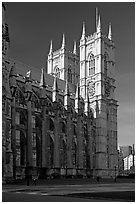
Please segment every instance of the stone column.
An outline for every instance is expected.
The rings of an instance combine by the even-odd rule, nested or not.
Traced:
[[[46,104],[43,104],[42,107],[42,167],[46,168],[48,167],[47,163],[48,149],[47,151],[48,145],[47,136],[48,124],[48,120],[46,114]]]
[[[15,95],[12,99],[11,106],[11,134],[12,144],[13,158],[13,178],[16,179],[16,124],[15,120],[16,116],[16,112],[15,99]]]
[[[15,62],[14,64],[11,68],[9,76],[9,81],[11,93],[11,98],[12,96],[11,103],[11,146],[13,154],[13,178],[16,179],[16,100],[15,98],[17,86],[16,81],[17,74],[16,71],[16,67]]]
[[[59,116],[59,111],[57,106],[55,112],[54,128],[55,126],[54,133],[54,166],[55,168],[59,168],[60,166],[60,153],[59,149],[60,135],[60,125],[59,121],[60,123]]]
[[[72,124],[71,118],[71,114],[69,110],[67,112],[67,165],[68,171],[67,169],[67,174],[71,174],[72,170],[69,170],[69,168],[72,169],[73,168],[72,159],[72,133],[71,122]]]
[[[32,120],[31,105],[31,101],[28,101],[27,104],[28,117],[28,121],[26,122],[28,122],[27,133],[27,158],[28,166],[32,167]]]
[[[78,113],[77,122],[77,137],[78,149],[77,156],[78,164],[78,168],[81,169],[83,168],[83,136],[82,127],[83,127],[81,115],[82,114]]]

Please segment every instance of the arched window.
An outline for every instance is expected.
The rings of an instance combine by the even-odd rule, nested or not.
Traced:
[[[40,137],[39,139],[38,135],[36,135],[36,166],[39,167],[40,167],[41,157],[41,150]]]
[[[73,137],[72,142],[72,160],[74,167],[76,167],[77,159],[77,148],[76,139],[77,138]]]
[[[68,80],[71,84],[72,82],[72,74],[71,67],[69,67],[68,70]]]
[[[58,66],[56,66],[55,65],[54,72],[58,79],[59,77],[60,79],[60,71]]]
[[[94,55],[91,55],[89,59],[89,75],[91,75],[95,74],[95,62]]]
[[[49,129],[50,131],[54,131],[54,123],[52,119],[50,117],[49,122]]]
[[[21,130],[20,133],[20,165],[24,166],[26,162],[26,139],[23,132]]]
[[[20,124],[25,125],[26,125],[26,120],[25,113],[27,115],[25,110],[21,110],[20,113]]]
[[[66,144],[64,140],[65,139],[61,139],[60,144],[60,161],[61,167],[65,168],[66,166],[66,158],[67,160],[66,156],[67,158],[66,151]]]
[[[62,123],[61,121],[61,127],[62,133],[65,133],[66,132],[66,128],[64,120]]]

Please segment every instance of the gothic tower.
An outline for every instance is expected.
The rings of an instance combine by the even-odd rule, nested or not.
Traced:
[[[61,47],[61,48],[55,51],[53,51],[53,47],[52,42],[51,40],[50,48],[48,56],[47,65],[47,73],[55,76],[56,74],[57,78],[59,78],[63,80],[66,80],[66,76],[69,83],[75,84],[78,82],[79,76],[79,57],[77,53],[76,44],[76,40],[74,43],[73,51],[68,50],[66,45],[65,34],[63,34],[62,42]]]
[[[83,27],[82,34],[80,41],[80,94],[86,101],[86,94],[88,91],[90,103],[90,108],[91,108],[96,119],[96,156],[95,175],[98,176],[108,177],[109,176],[114,176],[115,169],[117,166],[117,102],[115,99],[115,77],[114,79],[115,61],[114,55],[115,47],[114,42],[112,36],[112,29],[110,23],[109,28],[108,37],[102,32],[101,21],[100,15],[98,15],[98,11],[96,11],[96,32],[91,35],[86,37],[85,23],[83,23]]]

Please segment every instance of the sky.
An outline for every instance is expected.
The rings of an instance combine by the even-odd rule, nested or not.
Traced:
[[[77,42],[77,50],[82,31],[82,23],[85,22],[86,28],[86,37],[94,32],[95,32],[95,9],[97,6],[101,16],[102,30],[106,35],[108,32],[108,26],[111,21],[112,27],[113,38],[116,48],[115,52],[116,64],[116,98],[119,104],[118,111],[118,145],[132,145],[135,141],[135,3],[130,2],[101,2],[103,3],[95,2],[45,2],[39,3],[33,2],[29,3],[25,2],[9,2],[5,3],[6,9],[6,22],[8,23],[11,43],[10,44],[9,57],[24,63],[34,68],[34,70],[41,70],[41,67],[46,66],[47,55],[49,51],[50,41],[53,40],[53,50],[58,50],[61,46],[63,32],[65,34],[67,47],[71,50],[73,50],[73,43],[75,39]]]

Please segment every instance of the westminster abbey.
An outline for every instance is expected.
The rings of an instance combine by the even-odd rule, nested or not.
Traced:
[[[52,42],[51,40],[47,63],[47,71],[43,67],[38,75],[27,69],[23,64],[13,61],[8,58],[8,53],[10,38],[7,25],[4,18],[6,9],[3,4],[2,41],[2,55],[3,59],[2,64],[2,153],[3,179],[22,179],[30,176],[36,175],[40,178],[45,178],[57,175],[61,177],[76,177],[78,176],[94,178],[99,176],[103,178],[114,177],[116,172],[118,159],[117,150],[117,102],[115,99],[115,77],[114,73],[115,67],[115,61],[114,57],[115,47],[110,23],[108,27],[108,34],[106,35],[102,32],[101,19],[97,10],[96,21],[96,31],[89,36],[86,36],[85,22],[83,24],[81,36],[79,43],[79,55],[74,41],[74,50],[70,52],[67,48],[64,33],[63,36],[61,46],[58,50],[54,51]]]

